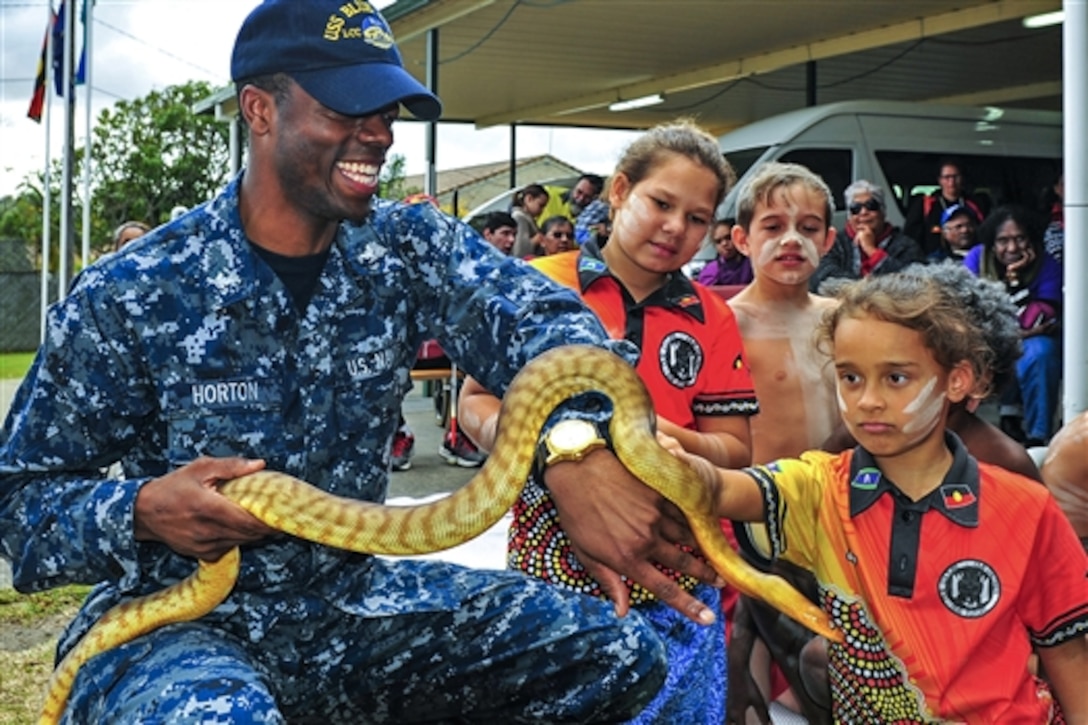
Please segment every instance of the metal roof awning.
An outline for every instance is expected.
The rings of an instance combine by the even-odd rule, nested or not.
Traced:
[[[474,122],[479,127],[517,123],[642,129],[678,116],[691,116],[716,134],[768,116],[812,104],[863,98],[1061,109],[1061,26],[1025,29],[1022,18],[1062,8],[1060,0],[874,0],[667,0],[399,0],[382,11],[392,26],[408,68],[425,82],[428,31],[438,28],[437,91],[445,104],[444,119]],[[661,103],[620,112],[608,110],[613,103],[659,95]]]

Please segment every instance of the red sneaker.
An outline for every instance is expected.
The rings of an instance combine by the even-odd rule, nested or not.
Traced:
[[[393,439],[391,455],[392,459],[392,470],[397,471],[405,471],[411,469],[411,457],[414,451],[414,445],[415,439],[413,435],[402,430],[398,430]]]

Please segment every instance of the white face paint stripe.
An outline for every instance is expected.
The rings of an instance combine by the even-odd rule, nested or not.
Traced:
[[[932,393],[937,382],[936,378],[932,378],[922,387],[917,396],[904,407],[903,412],[909,414],[913,414],[919,410]]]
[[[938,382],[936,378],[931,378],[912,401],[904,407],[903,413],[911,417],[904,424],[903,429],[904,433],[911,434],[921,431],[928,432],[939,419],[945,399],[944,391],[935,391]]]
[[[804,281],[815,271],[819,263],[819,253],[815,242],[801,235],[795,230],[791,229],[780,237],[766,240],[760,249],[758,258],[755,262],[759,272],[776,281],[783,284],[798,284]],[[798,249],[801,256],[808,262],[808,266],[802,270],[794,271],[784,271],[773,266],[775,257],[789,245],[795,245]]]
[[[762,266],[770,263],[779,252],[781,248],[792,242],[800,247],[802,256],[815,267],[819,262],[819,255],[815,242],[793,231],[778,238],[767,240],[761,248],[758,263]]]

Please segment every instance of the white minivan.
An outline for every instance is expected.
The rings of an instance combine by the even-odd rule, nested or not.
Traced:
[[[891,101],[850,101],[806,108],[757,121],[720,137],[719,146],[739,177],[738,182],[719,208],[718,217],[735,217],[737,192],[754,166],[767,161],[799,162],[816,172],[829,184],[835,203],[834,225],[840,229],[846,217],[842,193],[849,184],[863,178],[885,188],[888,222],[901,227],[914,195],[927,194],[936,188],[940,161],[950,157],[960,162],[968,192],[988,198],[991,207],[1016,202],[1034,207],[1041,189],[1054,183],[1062,165],[1062,118],[1060,112],[984,107],[963,107]],[[713,259],[713,247],[705,244],[697,258]]]

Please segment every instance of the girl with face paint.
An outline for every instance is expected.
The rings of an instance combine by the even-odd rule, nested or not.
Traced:
[[[1082,673],[1088,670],[1088,579],[1088,560],[1073,529],[1047,488],[1030,479],[975,459],[946,425],[950,406],[977,392],[978,381],[986,378],[992,349],[958,296],[924,275],[901,274],[870,277],[847,285],[818,330],[820,343],[833,357],[843,421],[860,445],[840,454],[817,451],[740,470],[719,469],[662,438],[678,457],[692,465],[712,490],[719,516],[766,524],[766,540],[753,538],[748,527],[736,526],[742,549],[767,565],[780,558],[814,573],[822,607],[843,630],[845,644],[827,644],[832,716],[836,722],[941,721],[971,722],[1073,722],[1088,716]],[[1048,680],[1039,680],[1027,668],[1034,645]]]
[[[733,314],[715,293],[688,279],[681,270],[703,243],[734,175],[714,137],[687,120],[655,126],[630,144],[619,160],[605,190],[613,231],[604,247],[591,239],[576,249],[533,258],[531,265],[546,275],[575,290],[612,336],[634,342],[642,353],[636,369],[651,395],[658,427],[687,448],[720,465],[741,466],[751,462],[748,420],[758,407]],[[660,602],[646,596],[639,585],[631,590],[630,602],[659,629],[667,649],[670,676],[656,697],[634,722],[722,723],[726,693],[725,638],[721,624],[706,627],[690,626]],[[566,518],[550,499],[553,482],[577,474],[576,463],[559,462],[532,476],[514,507],[514,520],[508,541],[508,566],[555,585],[597,596],[602,592],[595,567],[570,546],[564,526]],[[499,401],[470,377],[461,394],[460,410],[465,429],[485,450],[492,444]],[[721,616],[721,593],[716,589],[677,580]],[[603,481],[580,479],[579,487],[599,487]]]

